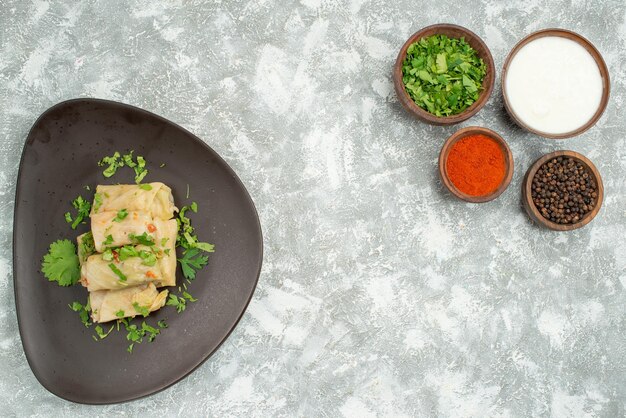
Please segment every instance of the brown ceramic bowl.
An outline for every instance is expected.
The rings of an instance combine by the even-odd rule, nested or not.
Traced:
[[[442,147],[439,158],[439,172],[441,180],[447,189],[453,194],[460,199],[472,203],[482,203],[490,201],[501,195],[506,189],[510,183],[514,172],[514,162],[512,154],[505,140],[495,132],[486,128],[473,126],[461,129],[448,138]],[[482,196],[474,196],[461,192],[450,180],[447,173],[447,161],[449,153],[455,143],[466,136],[480,134],[490,137],[500,145],[505,157],[506,167],[505,176],[501,184],[495,191],[490,194]]]
[[[600,174],[592,162],[586,157],[574,151],[566,151],[562,150],[547,154],[538,159],[529,169],[526,174],[522,186],[522,198],[525,209],[532,220],[538,224],[550,229],[557,231],[567,231],[580,228],[588,224],[598,213],[602,205],[604,192],[602,179]],[[539,168],[546,162],[553,158],[563,156],[571,157],[587,168],[596,182],[598,189],[598,196],[596,205],[593,210],[584,216],[579,222],[572,224],[557,224],[543,217],[536,207],[532,200],[531,191],[532,181]]]
[[[436,24],[422,29],[411,36],[402,47],[399,53],[393,69],[394,86],[398,99],[405,109],[422,121],[435,125],[453,125],[468,119],[477,113],[487,102],[492,92],[495,81],[495,65],[489,49],[482,39],[468,29],[452,24]],[[406,51],[411,44],[431,35],[446,35],[451,38],[459,38],[463,37],[485,63],[488,70],[483,81],[481,94],[476,102],[459,114],[443,117],[436,116],[418,106],[411,98],[405,90],[402,78],[402,64],[406,56]]]
[[[606,108],[610,94],[610,79],[608,69],[604,60],[599,52],[592,43],[582,36],[574,32],[564,29],[552,28],[538,31],[531,34],[519,41],[511,51],[504,63],[501,77],[502,83],[502,91],[505,107],[508,113],[515,123],[522,128],[528,131],[543,137],[553,139],[563,139],[579,135],[586,131],[596,124]],[[514,112],[509,102],[506,89],[506,80],[508,68],[512,60],[520,49],[530,42],[539,38],[548,36],[557,36],[566,38],[577,42],[589,52],[597,64],[603,81],[603,95],[599,106],[596,112],[590,120],[584,125],[576,130],[560,134],[551,134],[536,130],[524,123]]]

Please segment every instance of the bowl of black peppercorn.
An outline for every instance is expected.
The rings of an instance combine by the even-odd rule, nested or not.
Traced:
[[[530,218],[538,224],[557,231],[569,231],[585,226],[596,216],[602,205],[604,191],[601,177],[599,172],[590,160],[581,154],[571,151],[557,151],[540,157],[527,171],[523,184],[523,204]]]

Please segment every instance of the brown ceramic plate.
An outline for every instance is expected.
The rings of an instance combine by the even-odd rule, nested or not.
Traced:
[[[57,104],[42,114],[31,129],[24,148],[17,183],[13,243],[14,283],[18,322],[25,354],[34,374],[45,388],[62,398],[79,403],[100,404],[123,402],[155,393],[175,383],[190,373],[211,356],[230,334],[242,316],[254,292],[262,264],[262,238],[259,220],[253,202],[237,176],[222,158],[193,134],[171,122],[146,111],[125,104],[93,99],[78,99]],[[86,302],[88,292],[80,285],[64,288],[48,281],[40,272],[41,260],[51,242],[61,238],[75,240],[76,236],[88,230],[88,225],[82,225],[74,232],[64,220],[64,213],[70,209],[70,201],[78,195],[91,196],[82,186],[134,182],[129,168],[123,168],[112,178],[106,180],[96,162],[104,156],[131,149],[148,160],[149,174],[144,181],[162,181],[172,187],[176,205],[181,206],[196,200],[200,212],[190,215],[200,239],[216,244],[216,252],[211,255],[209,263],[188,286],[190,293],[199,301],[189,304],[181,315],[168,305],[146,319],[149,324],[165,318],[169,326],[151,343],[145,341],[128,354],[125,332],[114,332],[98,343],[92,339],[93,327],[88,330],[67,306],[73,301]],[[179,266],[178,283],[183,283]]]

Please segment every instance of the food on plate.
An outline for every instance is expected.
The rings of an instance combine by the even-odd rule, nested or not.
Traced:
[[[91,216],[104,212],[117,212],[121,210],[143,212],[153,217],[165,220],[170,219],[174,216],[175,207],[171,189],[163,183],[157,182],[152,183],[138,184],[102,185],[97,186],[91,210]]]
[[[136,184],[100,185],[96,187],[92,203],[80,196],[71,203],[77,213],[66,212],[65,219],[73,229],[86,224],[86,216],[90,217],[90,230],[77,236],[76,244],[66,239],[54,241],[42,261],[42,271],[48,280],[65,287],[80,282],[89,292],[87,304],[74,301],[69,307],[79,315],[83,324],[88,328],[94,323],[104,323],[117,320],[117,329],[123,324],[129,343],[128,352],[146,336],[150,342],[167,326],[164,320],[159,320],[156,328],[143,321],[140,326],[129,321],[139,315],[146,317],[165,306],[171,306],[179,313],[183,312],[188,304],[197,301],[188,291],[187,284],[194,280],[196,272],[208,264],[208,256],[201,254],[215,251],[213,245],[199,240],[188,216],[187,211],[198,213],[198,204],[194,202],[179,209],[175,206],[171,188],[161,182],[139,183],[147,173],[146,162],[140,155],[133,161],[132,152],[125,154],[117,153],[100,161],[100,165],[109,165],[102,174],[108,178],[115,174],[119,168],[126,166],[134,169]],[[177,247],[181,248],[181,267],[184,280],[178,284],[178,295],[171,288],[176,285]],[[96,324],[94,340],[98,341],[108,336],[115,326],[106,331]]]
[[[90,292],[89,300],[92,313],[91,316],[94,322],[102,323],[122,318],[131,317],[138,315],[147,316],[149,313],[157,310],[164,306],[168,295],[168,290],[163,290],[159,292],[153,283],[151,283],[118,290],[99,290]]]

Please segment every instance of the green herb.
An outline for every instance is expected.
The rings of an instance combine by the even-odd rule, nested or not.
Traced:
[[[100,325],[95,326],[95,330],[97,334],[100,339],[101,340],[108,336],[111,333],[114,328],[114,326],[111,326],[109,330],[105,333],[103,329]]]
[[[161,328],[167,328],[168,326],[165,320],[164,319],[157,321],[157,325]]]
[[[83,186],[85,190],[90,191],[91,189],[89,185],[84,185],[86,186]]]
[[[41,271],[49,281],[55,281],[61,286],[68,286],[77,283],[80,278],[80,273],[79,260],[76,251],[76,247],[70,240],[57,240],[50,245],[48,253],[43,258]]]
[[[170,254],[170,249],[168,248],[169,249],[164,249],[163,251],[166,256],[169,256]]]
[[[190,190],[189,184],[187,184],[186,192],[186,196],[187,200],[189,198],[189,194]]]
[[[196,213],[198,208],[196,203],[192,202],[191,206],[183,206],[180,210],[176,219],[177,220],[178,230],[177,241],[176,246],[181,246],[186,249],[193,248],[197,248],[207,252],[214,252],[214,245],[209,243],[199,242],[195,234],[195,230],[191,224],[190,218],[186,216],[186,213],[189,209]]]
[[[142,245],[151,246],[155,245],[154,238],[146,233],[145,231],[143,234],[139,235],[133,234],[129,234],[129,237],[132,242],[137,245]]]
[[[142,260],[142,264],[148,266],[153,266],[156,264],[157,258],[154,252],[143,250],[139,251],[139,256]]]
[[[127,349],[128,353],[132,353],[135,344],[138,344],[142,342],[144,337],[148,336],[148,341],[151,342],[160,334],[160,329],[148,325],[144,320],[139,328],[136,324],[130,324],[126,319],[118,320],[118,326],[121,322],[124,325],[127,332],[127,340],[131,342]],[[161,327],[161,321],[159,321],[158,324],[160,328],[166,328],[167,325]]]
[[[186,300],[182,297],[180,297],[180,298],[175,295],[170,293],[169,296],[168,300],[166,303],[166,305],[175,307],[178,313],[179,313],[183,312],[186,308]]]
[[[114,175],[119,167],[123,167],[124,163],[120,158],[120,153],[116,151],[112,156],[107,156],[97,163],[100,166],[108,166],[103,172],[104,177],[108,178]]]
[[[184,298],[191,302],[196,302],[197,300],[197,299],[190,295],[187,291],[183,291],[182,294]]]
[[[196,271],[199,270],[207,264],[208,264],[208,256],[204,255],[199,255],[199,249],[187,249],[183,254],[183,258],[177,260],[181,263],[181,265],[184,277],[190,280],[195,279]]]
[[[95,249],[95,244],[91,230],[83,235],[81,241],[79,254],[82,254],[83,258],[82,261],[85,261],[89,255],[93,254],[96,250]]]
[[[87,304],[83,306],[81,303],[74,301],[71,305],[67,305],[75,312],[78,312],[82,323],[87,327],[91,325],[89,312],[90,310],[90,304],[88,299]]]
[[[482,89],[482,82],[486,74],[487,68],[484,62],[464,39],[449,38],[444,35],[433,35],[414,43],[409,46],[402,68],[403,80],[406,92],[417,105],[436,116],[448,116],[460,113],[469,107],[477,100]]]
[[[111,264],[108,264],[109,268],[118,276],[120,281],[124,282],[128,279],[127,278],[113,263],[109,263]]]
[[[128,212],[127,209],[121,209],[121,210],[117,212],[116,217],[111,220],[114,222],[120,222],[128,216]]]
[[[164,247],[167,243],[169,240],[169,238],[167,237],[165,237],[161,239],[161,246]]]
[[[166,167],[165,166],[166,164],[165,163],[161,163],[159,167],[160,168]]]
[[[120,311],[115,312],[116,317],[120,318],[124,318],[125,316],[125,312],[122,310],[118,310]]]
[[[112,244],[114,241],[112,235],[108,234],[110,235],[107,235],[105,241],[103,241],[103,246],[107,246]]]
[[[114,257],[113,255],[113,251],[109,248],[102,253],[102,259],[105,261],[112,261]]]
[[[140,306],[137,302],[133,302],[133,304],[132,305],[136,312],[137,312],[146,317],[150,314],[150,311],[149,306]]]
[[[125,246],[124,246],[119,249],[118,256],[120,261],[124,261],[129,258],[139,256],[139,254],[137,250],[132,246],[127,245]]]
[[[133,159],[133,151],[131,150],[128,154],[120,155],[120,153],[116,151],[112,156],[103,158],[98,164],[100,166],[109,166],[103,171],[103,175],[108,178],[114,175],[117,171],[117,169],[126,165],[134,170],[135,174],[135,181],[138,185],[148,173],[145,159],[141,156],[136,156],[136,163]]]
[[[91,204],[79,195],[77,198],[72,201],[72,205],[77,211],[77,212],[73,219],[70,212],[65,213],[65,219],[67,223],[71,223],[71,228],[74,229],[88,216],[91,209]]]
[[[98,193],[95,193],[94,198],[93,209],[94,213],[97,213],[103,202],[102,195]]]
[[[148,191],[152,190],[152,186],[149,184],[140,184],[139,187],[141,189]]]

